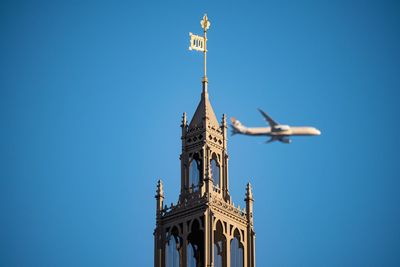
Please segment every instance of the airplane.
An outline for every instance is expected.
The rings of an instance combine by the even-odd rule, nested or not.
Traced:
[[[282,125],[274,120],[266,113],[262,110],[258,109],[270,127],[261,127],[249,128],[245,126],[233,117],[231,119],[232,135],[239,134],[257,136],[270,136],[270,139],[265,143],[270,143],[275,141],[279,141],[287,144],[291,143],[291,139],[288,137],[295,136],[314,136],[322,134],[319,130],[313,127],[292,127],[288,125]]]

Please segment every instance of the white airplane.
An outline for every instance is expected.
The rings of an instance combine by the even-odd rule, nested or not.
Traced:
[[[260,109],[258,109],[270,126],[271,127],[260,127],[250,128],[246,127],[233,117],[231,119],[232,125],[232,135],[236,134],[240,134],[256,136],[270,136],[270,139],[265,143],[269,143],[275,141],[279,141],[283,143],[290,143],[291,141],[289,137],[292,136],[311,136],[320,135],[321,133],[319,130],[313,127],[291,127],[288,125],[282,125],[275,121],[270,116]]]

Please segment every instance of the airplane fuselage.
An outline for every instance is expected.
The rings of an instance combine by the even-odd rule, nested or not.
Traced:
[[[285,129],[281,130],[277,130],[273,128],[269,127],[244,127],[237,132],[245,135],[264,136],[301,136],[320,135],[320,131],[313,127],[298,127],[294,126],[296,127],[289,127]]]

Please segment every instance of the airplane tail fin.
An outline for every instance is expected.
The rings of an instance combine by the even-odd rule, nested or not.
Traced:
[[[258,107],[258,111],[261,113],[265,120],[270,126],[270,127],[274,127],[279,124],[279,123],[274,120],[265,112],[259,108]]]

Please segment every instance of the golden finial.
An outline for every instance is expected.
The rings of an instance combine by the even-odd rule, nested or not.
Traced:
[[[203,17],[203,18],[200,22],[201,26],[205,32],[209,29],[211,23],[210,22],[208,19],[207,15],[206,13]]]
[[[206,34],[211,24],[209,20],[208,19],[207,14],[205,14],[200,22],[202,28],[203,28],[204,32],[204,36],[194,35],[196,34],[189,33],[190,37],[190,45],[189,50],[194,50],[199,51],[204,53],[204,73],[203,82],[207,82],[206,67],[206,60],[207,48],[206,44],[207,42],[207,38]]]

